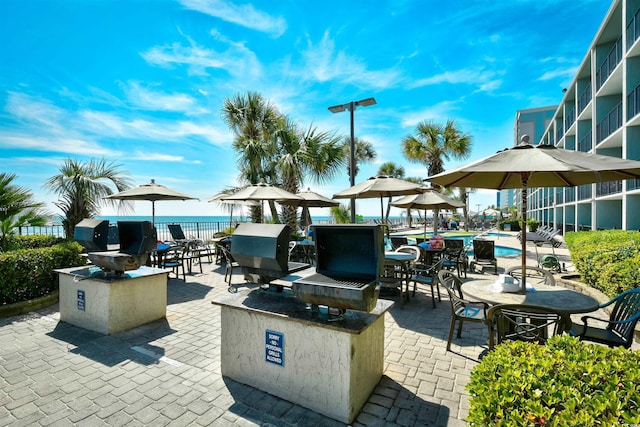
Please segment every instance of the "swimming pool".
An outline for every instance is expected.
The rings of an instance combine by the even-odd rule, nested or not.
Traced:
[[[495,244],[495,257],[501,257],[520,256],[522,252],[521,249],[502,246]],[[459,234],[449,235],[445,234],[441,235],[445,238],[464,240],[464,247],[472,247],[472,243],[473,239],[479,236],[476,234]],[[487,233],[486,236],[494,237],[498,237],[502,236],[505,237],[510,235],[506,233],[500,233],[495,232],[491,233]],[[415,244],[415,238],[412,236],[408,236],[408,240],[410,244]],[[471,249],[467,252],[469,256],[473,256],[473,250]],[[496,243],[500,242],[496,239]]]

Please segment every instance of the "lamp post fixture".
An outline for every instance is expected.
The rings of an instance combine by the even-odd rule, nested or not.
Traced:
[[[336,113],[342,112],[348,110],[350,113],[350,151],[349,168],[350,186],[355,186],[355,167],[356,163],[355,158],[354,118],[354,112],[357,107],[360,106],[364,107],[376,104],[375,98],[371,97],[357,101],[353,101],[343,104],[336,105],[328,107],[329,111]],[[356,212],[355,211],[355,198],[351,198],[351,223],[355,223]]]
[[[476,204],[477,208],[477,221],[479,221],[479,215],[480,211],[479,211],[481,204]]]

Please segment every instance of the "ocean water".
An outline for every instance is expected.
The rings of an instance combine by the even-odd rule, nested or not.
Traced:
[[[200,222],[229,222],[230,218],[230,215],[210,216],[162,216],[156,215],[155,220],[156,223],[177,223]],[[151,221],[151,216],[99,216],[95,219],[107,220],[111,223],[128,220],[142,221],[146,220]],[[313,221],[324,222],[331,221],[331,216],[326,216],[315,215],[312,217]],[[233,221],[250,221],[252,218],[245,216],[242,217],[234,215],[233,217]],[[379,220],[380,216],[365,216],[363,220]],[[399,217],[390,217],[390,221],[398,221],[402,219]]]

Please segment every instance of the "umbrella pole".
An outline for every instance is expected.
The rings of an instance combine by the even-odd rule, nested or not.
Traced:
[[[155,201],[152,200],[152,225],[155,229]]]
[[[423,217],[424,223],[424,237],[426,240],[427,224],[427,220],[426,222],[427,216],[427,209],[425,209],[424,212],[424,219]]]
[[[526,230],[527,194],[527,183],[529,175],[529,171],[521,173],[522,185],[522,205],[521,209],[522,215],[521,246],[522,255],[521,253],[522,274],[521,293],[526,295]]]

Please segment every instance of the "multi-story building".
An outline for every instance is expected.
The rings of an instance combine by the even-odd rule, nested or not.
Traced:
[[[614,0],[605,18],[553,117],[541,138],[530,141],[551,144],[563,149],[595,153],[640,161],[640,0]],[[630,179],[564,188],[542,188],[529,190],[528,205],[529,216],[566,231],[596,229],[640,229],[640,179]]]

